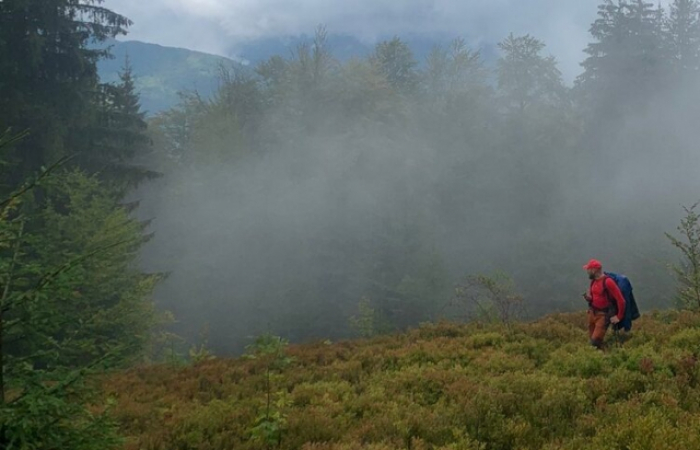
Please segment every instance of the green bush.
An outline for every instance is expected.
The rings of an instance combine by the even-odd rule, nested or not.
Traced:
[[[588,378],[605,374],[606,366],[605,355],[591,347],[582,345],[577,346],[573,345],[567,345],[556,350],[550,355],[550,359],[544,368],[548,372],[568,377],[571,376],[576,376]]]
[[[685,350],[696,352],[700,351],[700,328],[687,328],[679,331],[672,336],[669,341],[670,345]]]

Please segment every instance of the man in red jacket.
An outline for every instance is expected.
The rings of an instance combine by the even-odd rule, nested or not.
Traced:
[[[596,260],[592,260],[583,267],[588,273],[591,282],[590,291],[583,295],[588,302],[589,306],[588,317],[590,343],[597,348],[602,350],[605,334],[610,324],[616,325],[623,320],[625,312],[625,300],[615,281],[604,274],[602,264]]]

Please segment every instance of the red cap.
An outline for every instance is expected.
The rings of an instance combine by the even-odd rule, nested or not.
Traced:
[[[602,268],[602,265],[598,260],[592,259],[584,266],[583,267],[584,270],[598,270]]]

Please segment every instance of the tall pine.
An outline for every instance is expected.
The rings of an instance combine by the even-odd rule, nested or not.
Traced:
[[[94,97],[98,87],[97,61],[107,55],[105,50],[90,49],[89,44],[124,34],[130,23],[128,19],[103,7],[103,0],[3,0],[0,5],[0,121],[3,127],[10,127],[17,132],[29,130],[30,136],[15,148],[10,158],[19,164],[7,181],[17,183],[26,175],[33,173],[44,164],[66,155],[91,152],[90,133],[85,132],[94,122]]]
[[[107,369],[127,365],[143,354],[154,320],[153,304],[148,299],[159,277],[140,273],[134,264],[139,247],[144,240],[141,224],[130,218],[127,210],[115,204],[113,193],[103,187],[95,177],[88,177],[77,171],[65,172],[55,165],[22,183],[17,189],[0,199],[0,448],[48,450],[62,448],[91,450],[112,448],[116,444],[115,429],[106,416],[85,407],[92,393],[85,376]],[[28,195],[35,190],[42,191],[42,196]]]
[[[598,18],[593,24],[590,31],[594,39],[585,50],[587,57],[582,64],[584,71],[576,80],[576,92],[587,126],[584,142],[591,150],[602,149],[613,140],[621,125],[620,121],[645,109],[668,81],[669,68],[666,41],[664,37],[664,15],[662,10],[642,0],[605,0],[599,7]]]
[[[90,45],[125,33],[129,20],[101,6],[104,0],[0,0],[0,130],[28,131],[24,139],[0,146],[0,276],[0,449],[108,449],[118,443],[108,418],[85,407],[91,393],[85,376],[97,370],[125,365],[142,353],[150,336],[154,313],[150,294],[159,277],[141,273],[135,262],[144,238],[144,225],[130,217],[128,208],[118,204],[126,187],[144,176],[131,170],[123,171],[145,147],[145,124],[128,68],[117,86],[100,86],[96,63],[108,53]],[[51,164],[63,160],[62,168]]]
[[[91,151],[80,156],[81,166],[90,173],[99,173],[103,179],[116,184],[118,188],[129,188],[148,178],[154,177],[156,174],[144,168],[145,158],[151,149],[151,140],[147,133],[148,127],[145,117],[145,112],[141,111],[140,99],[136,90],[132,67],[127,56],[124,67],[120,75],[120,82],[116,84],[104,84],[100,86],[98,100],[96,106],[97,112],[96,123],[92,130]]]
[[[578,85],[589,99],[601,102],[610,107],[614,105],[626,106],[632,109],[640,103],[649,98],[666,67],[663,34],[663,15],[653,4],[638,0],[620,0],[616,2],[612,0],[606,0],[599,7],[598,19],[594,23],[590,30],[595,42],[589,44],[585,51],[588,56],[582,64],[584,72],[577,80]]]
[[[700,4],[695,0],[674,0],[670,7],[669,17],[667,23],[667,36],[675,70],[680,74],[693,74],[700,70]]]

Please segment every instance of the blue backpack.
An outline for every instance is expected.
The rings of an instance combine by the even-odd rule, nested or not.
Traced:
[[[623,330],[630,332],[632,325],[632,321],[636,320],[640,317],[640,313],[634,297],[632,284],[626,276],[610,272],[604,272],[605,276],[615,281],[621,292],[625,300],[625,315],[622,321],[614,327],[618,330],[625,329]],[[604,291],[610,302],[614,310],[616,310],[616,302],[611,299],[604,282]]]

